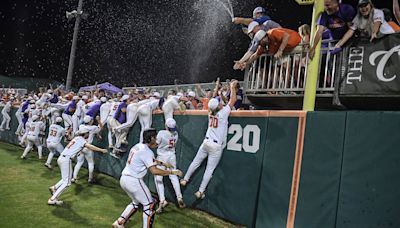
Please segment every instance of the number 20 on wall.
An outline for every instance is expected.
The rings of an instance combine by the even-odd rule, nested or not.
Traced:
[[[228,141],[227,145],[227,149],[229,150],[238,151],[242,151],[242,149],[246,152],[251,153],[255,153],[259,150],[260,142],[260,128],[256,125],[246,125],[243,129],[240,124],[233,124],[229,127],[228,132],[228,134],[233,134],[233,137]],[[252,142],[250,142],[250,134],[254,135],[252,136]],[[242,144],[238,142],[241,138],[242,140]]]

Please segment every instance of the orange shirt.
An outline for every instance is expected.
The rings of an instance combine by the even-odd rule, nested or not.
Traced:
[[[393,21],[389,21],[388,24],[392,27],[395,32],[400,32],[400,26],[398,25]]]
[[[287,45],[283,51],[284,52],[288,52],[290,51],[298,45],[301,41],[301,36],[295,31],[290,29],[282,28],[276,28],[272,29],[267,32],[268,38],[268,54],[274,54],[278,51],[281,44],[283,40],[284,34],[287,33],[289,34],[289,39]],[[260,55],[265,52],[265,48],[259,46],[257,50],[257,54]]]
[[[201,101],[203,105],[203,110],[208,110],[208,105],[209,99],[207,98],[202,98]]]

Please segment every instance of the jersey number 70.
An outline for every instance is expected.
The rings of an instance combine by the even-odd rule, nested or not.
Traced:
[[[218,128],[218,118],[214,116],[209,116],[209,127],[212,128]]]

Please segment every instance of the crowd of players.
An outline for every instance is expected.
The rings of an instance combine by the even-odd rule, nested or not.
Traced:
[[[226,140],[229,113],[241,104],[241,96],[236,93],[240,90],[237,80],[231,81],[227,86],[222,85],[218,78],[213,91],[206,91],[204,99],[198,99],[190,90],[186,95],[170,90],[165,98],[155,91],[151,92],[138,89],[130,91],[126,94],[119,93],[109,96],[102,90],[98,90],[91,93],[66,93],[59,88],[35,94],[20,96],[13,94],[2,94],[4,105],[2,111],[3,119],[0,130],[10,130],[10,111],[13,106],[18,108],[15,114],[18,124],[15,134],[24,150],[20,159],[27,159],[34,146],[37,148],[39,160],[43,157],[42,151],[44,146],[50,151],[44,165],[51,170],[54,155],[59,154],[57,162],[61,172],[61,180],[49,188],[52,196],[47,203],[51,205],[59,205],[64,203],[58,199],[65,189],[78,179],[78,173],[86,158],[88,165],[89,176],[88,183],[94,183],[94,152],[108,153],[118,159],[127,149],[127,137],[132,127],[138,119],[141,127],[139,143],[131,148],[128,156],[127,163],[120,180],[121,186],[133,200],[112,226],[117,227],[122,227],[139,207],[143,207],[143,223],[145,228],[153,222],[155,202],[142,179],[146,174],[148,169],[155,177],[155,181],[160,202],[156,212],[161,212],[168,204],[164,195],[164,189],[162,176],[169,176],[175,191],[178,205],[181,208],[185,207],[180,186],[186,186],[192,174],[208,156],[207,166],[201,185],[195,195],[197,199],[204,199],[206,188],[221,157]],[[178,134],[173,114],[177,109],[183,112],[187,108],[198,108],[200,103],[209,111],[210,123],[203,143],[184,177],[179,181],[178,176],[184,175],[176,168],[175,146],[178,139]],[[165,129],[157,133],[151,126],[153,112],[162,110],[165,121]],[[106,126],[108,130],[108,149],[103,149],[92,145],[95,136],[100,138],[101,132]],[[157,160],[150,148],[157,148]],[[75,168],[72,167],[72,159],[76,159]]]

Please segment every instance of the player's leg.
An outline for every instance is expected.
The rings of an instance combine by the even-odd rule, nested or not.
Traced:
[[[113,227],[123,227],[123,225],[127,223],[132,215],[137,211],[139,203],[136,199],[133,192],[137,191],[137,187],[138,183],[136,178],[130,177],[123,175],[120,179],[120,183],[121,187],[128,195],[132,200],[132,203],[128,205],[117,220],[113,223]]]
[[[109,148],[112,148],[113,146],[112,132],[112,128],[110,123],[111,119],[110,117],[107,122],[108,134],[108,142]]]
[[[174,175],[169,175],[169,179],[170,179],[172,184],[178,201],[179,207],[185,207],[185,205],[183,201],[183,197],[181,192],[180,185],[179,181],[178,176]],[[175,168],[176,168],[176,155],[174,154],[169,156],[168,162]]]
[[[79,154],[78,152],[77,158],[77,162],[74,168],[73,175],[73,177],[71,181],[74,182],[78,179],[77,177],[80,170],[84,162],[84,154],[85,153],[81,152]]]
[[[29,153],[33,146],[33,142],[30,140],[29,139],[26,147],[21,157],[23,159],[25,159],[28,153]]]
[[[38,155],[39,159],[42,159],[42,150],[43,148],[42,143],[41,143],[39,138],[34,141],[35,145],[36,146],[38,151]]]
[[[93,175],[94,169],[94,152],[90,150],[85,148],[85,152],[84,154],[86,161],[87,159],[88,167],[88,182],[90,183],[94,183],[94,179]]]
[[[80,119],[78,116],[74,115],[72,115],[72,125],[73,131],[75,134],[78,130]]]
[[[209,153],[206,168],[202,181],[199,188],[199,192],[202,194],[204,193],[208,184],[212,177],[213,173],[219,162],[221,158],[222,154],[222,149],[220,145],[212,145],[212,148],[210,145],[210,147],[212,151],[209,151]]]
[[[48,200],[48,204],[51,205],[59,204],[61,202],[62,204],[62,201],[58,201],[58,198],[63,192],[70,184],[71,177],[72,173],[72,166],[71,161],[69,157],[65,157],[61,155],[58,159],[58,164],[60,168],[61,174],[61,181],[58,182],[54,187],[55,191],[51,198]]]
[[[52,160],[54,156],[56,150],[55,145],[49,144],[47,145],[48,147],[49,152],[48,157],[46,161],[45,166],[51,169],[52,168],[51,163]]]
[[[201,164],[206,157],[207,157],[207,153],[204,149],[204,142],[200,147],[195,157],[189,167],[183,179],[182,181],[181,179],[181,185],[186,185],[186,181],[187,183],[190,179],[190,178],[195,171]]]
[[[9,126],[11,119],[10,115],[8,113],[4,113],[6,114],[2,117],[4,117],[6,121],[5,128],[8,130],[10,130],[10,126]]]
[[[4,129],[4,127],[6,120],[4,116],[6,115],[2,112],[2,123],[1,121],[0,129]]]
[[[140,188],[139,190],[135,192],[135,197],[138,201],[140,203],[143,205],[143,228],[150,228],[153,226],[155,215],[155,203],[147,186],[142,179],[137,179],[139,183]]]
[[[168,203],[167,202],[165,198],[165,190],[163,182],[163,176],[155,175],[154,176],[155,184],[157,192],[159,199],[159,206],[157,210],[157,213],[161,213],[164,207],[166,207]],[[157,166],[157,168],[164,170],[165,170],[165,167],[163,166]],[[162,157],[158,156],[157,159],[157,160],[162,161],[164,161]]]

